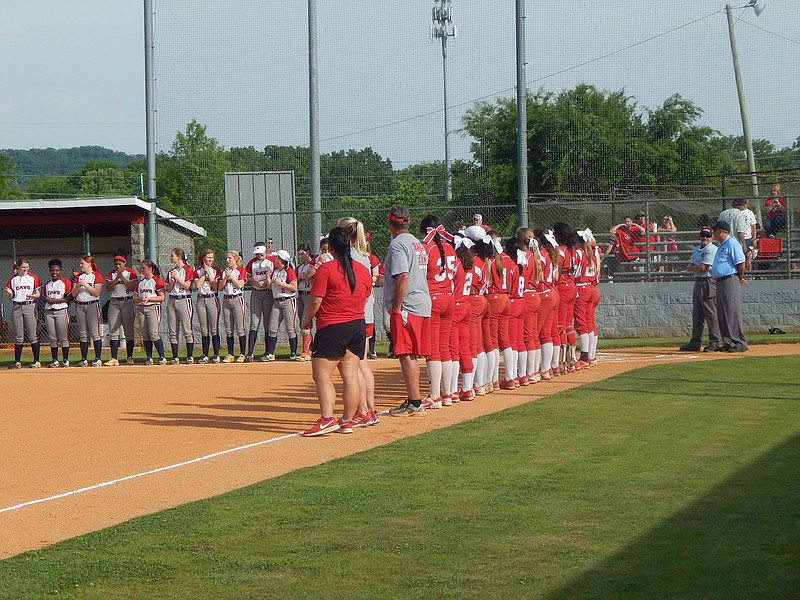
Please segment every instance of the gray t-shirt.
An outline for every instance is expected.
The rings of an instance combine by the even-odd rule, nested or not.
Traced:
[[[365,324],[374,324],[374,307],[375,301],[374,292],[371,291],[365,305]],[[350,252],[352,261],[362,264],[368,271],[372,274],[369,258],[363,255],[355,248],[352,247]]]
[[[408,232],[397,235],[390,243],[384,265],[384,303],[388,310],[391,310],[395,287],[394,277],[403,273],[409,273],[407,290],[402,302],[401,310],[417,316],[430,317],[431,313],[431,301],[426,277],[428,257],[422,242]]]

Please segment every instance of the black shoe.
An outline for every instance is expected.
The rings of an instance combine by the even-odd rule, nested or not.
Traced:
[[[745,352],[749,349],[745,346],[737,346],[735,347],[729,347],[727,351],[733,353]]]
[[[679,351],[690,352],[697,352],[701,350],[701,346],[693,344],[689,343],[689,344],[682,345],[679,349]]]
[[[724,351],[724,347],[714,344],[710,344],[704,348],[703,351],[706,352],[715,352]]]

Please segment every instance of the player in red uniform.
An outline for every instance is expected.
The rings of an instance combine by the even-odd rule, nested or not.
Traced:
[[[489,373],[493,388],[513,389],[513,377],[508,377],[512,371],[513,351],[509,334],[510,301],[508,291],[509,285],[513,279],[513,274],[516,269],[516,264],[506,255],[502,251],[502,246],[499,239],[492,239],[489,245],[489,255],[487,259],[487,270],[489,284],[487,296],[491,309],[490,331],[493,356]],[[501,385],[499,376],[500,356],[502,352],[505,374],[505,386]],[[482,242],[477,245],[479,252],[486,243]]]
[[[594,332],[594,314],[599,296],[596,286],[599,276],[599,255],[595,240],[590,229],[578,231],[578,243],[575,251],[576,261],[575,277],[577,292],[577,296],[575,304],[575,323],[580,343],[580,358],[575,365],[578,369],[589,366],[589,358]]]
[[[29,271],[30,265],[28,259],[20,258],[14,266],[15,275],[11,277],[5,289],[7,298],[12,300],[12,323],[14,332],[15,354],[15,361],[9,368],[14,369],[21,368],[21,356],[26,333],[31,346],[33,355],[32,369],[42,367],[39,361],[40,345],[38,340],[36,300],[41,294],[41,284],[38,277]]]
[[[553,326],[558,304],[558,293],[556,288],[557,266],[557,243],[551,232],[540,229],[535,229],[534,234],[538,243],[542,269],[542,279],[535,285],[541,301],[538,316],[538,331],[541,353],[541,360],[539,366],[539,378],[545,380],[552,380],[552,371],[551,367],[554,354]]]
[[[427,214],[420,222],[420,231],[424,236],[422,240],[428,259],[426,277],[432,304],[429,323],[431,344],[431,353],[427,358],[427,366],[429,385],[429,395],[422,401],[426,409],[437,409],[443,407],[443,398],[449,405],[452,401],[449,392],[452,370],[450,350],[450,337],[455,307],[453,292],[453,275],[456,259],[455,251],[451,243],[452,235],[446,232],[438,217]],[[446,394],[440,393],[443,388]]]
[[[541,304],[541,299],[536,287],[542,278],[542,267],[538,244],[532,230],[528,228],[519,228],[514,235],[522,242],[528,264],[522,269],[525,282],[524,297],[526,309],[523,324],[523,337],[526,348],[526,363],[524,368],[520,367],[519,372],[521,385],[540,382],[539,371],[541,352],[538,331],[538,316]]]
[[[525,296],[526,280],[526,274],[528,266],[528,257],[525,252],[525,247],[520,239],[516,237],[506,239],[504,255],[515,261],[515,268],[511,271],[508,288],[509,292],[509,334],[512,358],[506,369],[506,384],[501,383],[501,388],[511,389],[528,384],[527,371],[527,351],[524,339],[524,325],[526,310]]]
[[[473,283],[474,275],[474,257],[471,248],[475,245],[470,239],[455,235],[454,240],[457,259],[453,279],[453,290],[455,306],[450,338],[450,350],[453,361],[453,372],[451,376],[450,391],[452,402],[474,399],[474,372],[477,362],[478,333],[479,329],[478,316],[472,309],[472,300],[475,294]],[[459,390],[458,381],[459,370],[462,378],[462,384]]]
[[[68,334],[70,319],[68,304],[69,298],[72,288],[72,283],[62,276],[62,262],[58,259],[51,259],[48,264],[51,276],[51,280],[44,285],[45,313],[45,321],[50,341],[52,360],[49,366],[53,368],[69,366],[69,345]],[[58,357],[59,343],[62,350],[63,362],[59,364]]]
[[[575,371],[575,351],[576,337],[574,329],[574,308],[577,293],[573,276],[575,268],[574,247],[577,242],[577,233],[566,223],[560,222],[553,225],[554,234],[559,245],[558,250],[559,271],[558,288],[559,296],[558,319],[558,329],[560,344],[559,367],[561,374]]]
[[[491,307],[487,298],[489,277],[488,268],[489,264],[485,256],[491,253],[491,239],[481,226],[470,226],[464,232],[465,237],[474,243],[472,250],[473,254],[473,294],[470,298],[471,310],[471,326],[476,328],[475,335],[470,338],[475,341],[476,346],[471,349],[471,353],[475,361],[473,386],[476,396],[482,396],[493,391],[493,380],[494,369],[492,365],[494,358],[491,339]]]

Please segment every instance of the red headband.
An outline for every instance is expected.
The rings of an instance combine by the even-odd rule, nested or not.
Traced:
[[[440,225],[435,228],[427,227],[427,233],[423,241],[424,243],[428,244],[432,242],[435,237],[437,233],[443,238],[450,242],[454,241],[453,240],[453,236],[445,230],[444,225]]]
[[[113,260],[118,261],[127,262],[127,258],[121,255],[114,255]]]
[[[387,216],[390,222],[399,223],[409,223],[410,221],[410,217],[403,218],[397,217],[391,213],[387,213]]]

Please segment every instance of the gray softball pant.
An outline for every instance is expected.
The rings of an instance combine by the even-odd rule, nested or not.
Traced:
[[[304,314],[307,306],[309,302],[309,298],[310,294],[303,292],[298,292],[297,301],[297,314],[298,320],[302,320]]]
[[[229,296],[226,295],[223,300],[222,310],[225,328],[227,337],[234,337],[235,332],[237,337],[241,337],[245,335],[245,325],[246,307],[243,295]]]
[[[37,319],[36,304],[33,302],[29,304],[22,304],[14,303],[11,314],[14,333],[14,342],[18,345],[23,344],[26,334],[30,343],[38,343],[37,326]]]
[[[101,318],[101,306],[99,300],[86,303],[76,302],[76,319],[79,335],[80,342],[88,342],[90,337],[94,341],[101,340],[101,332],[100,328]]]
[[[271,337],[277,337],[281,320],[282,320],[288,337],[291,338],[297,336],[295,323],[297,318],[297,299],[294,297],[283,299],[274,299],[272,309],[269,320],[268,335]]]
[[[162,308],[161,303],[151,303],[153,304],[139,305],[136,307],[136,311],[140,326],[143,341],[156,341],[161,340],[161,333],[160,333],[162,314]]]
[[[262,290],[252,290],[250,298],[250,331],[258,331],[263,321],[265,329],[270,319],[274,301],[271,289],[264,289]]]
[[[68,338],[68,330],[70,319],[68,307],[63,309],[45,310],[45,322],[50,342],[50,347],[65,347],[69,345]]]
[[[179,341],[178,329],[180,325],[184,339],[187,344],[194,344],[194,333],[192,327],[193,306],[192,301],[190,296],[178,298],[170,296],[167,300],[167,315],[169,338],[170,344],[177,344]]]
[[[132,299],[127,298],[118,300],[112,298],[109,300],[108,311],[109,339],[117,342],[120,338],[120,330],[124,331],[124,336],[126,340],[133,341],[134,337],[134,307]]]
[[[202,337],[208,337],[219,334],[219,323],[220,305],[217,295],[215,294],[207,297],[198,295],[195,307],[195,311],[198,316],[201,334]]]

